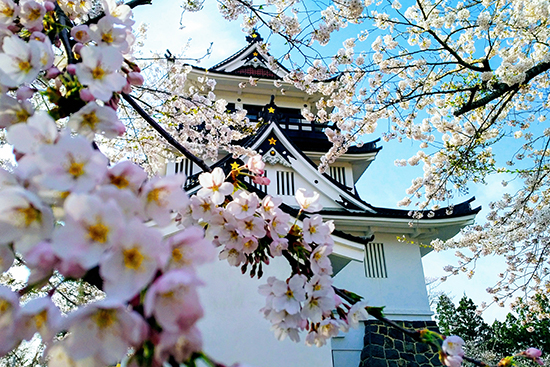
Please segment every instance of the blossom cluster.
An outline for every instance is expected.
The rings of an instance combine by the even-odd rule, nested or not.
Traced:
[[[93,142],[97,136],[112,138],[124,134],[125,128],[117,116],[118,94],[130,91],[130,85],[140,85],[143,80],[138,67],[128,59],[133,41],[129,6],[103,1],[103,17],[88,26],[82,20],[93,4],[87,1],[38,2],[2,0],[0,69],[1,105],[0,120],[8,141],[13,147],[17,163],[11,172],[0,170],[0,234],[1,272],[8,271],[16,258],[30,270],[27,286],[17,291],[0,286],[0,317],[1,321],[0,355],[4,355],[38,332],[46,348],[44,356],[50,366],[102,366],[117,364],[133,349],[133,363],[141,365],[160,365],[171,358],[181,363],[201,349],[201,339],[195,323],[203,314],[196,288],[201,285],[194,267],[215,257],[215,247],[204,236],[204,229],[189,226],[170,238],[164,238],[162,229],[172,222],[173,213],[188,206],[189,198],[182,188],[185,180],[183,175],[149,178],[143,168],[127,160],[112,165]],[[52,300],[61,289],[60,285],[48,286],[49,279],[55,276],[68,280],[80,279],[104,291],[104,298],[64,314]],[[39,94],[50,99],[41,109],[33,98]],[[42,290],[43,295],[27,301],[22,298],[30,292]],[[80,20],[79,24],[68,28],[60,24]],[[64,59],[54,57],[64,53]]]
[[[492,288],[499,304],[524,284],[520,279],[532,279],[531,285],[535,291],[547,292],[549,269],[534,265],[547,262],[547,252],[537,245],[548,238],[544,225],[544,213],[548,211],[548,131],[539,125],[546,120],[549,103],[547,90],[550,83],[548,76],[550,29],[547,22],[550,9],[545,1],[506,0],[496,3],[488,1],[440,1],[420,0],[404,4],[397,0],[371,1],[342,1],[335,4],[320,5],[312,10],[298,2],[270,1],[266,4],[250,4],[226,0],[221,13],[234,20],[241,15],[248,30],[262,23],[282,36],[287,44],[302,49],[327,44],[334,33],[353,23],[358,35],[344,41],[331,58],[304,55],[306,68],[290,71],[284,81],[308,93],[320,95],[313,110],[306,113],[308,119],[335,124],[326,133],[333,146],[321,160],[320,170],[325,169],[351,146],[375,130],[379,121],[388,121],[388,131],[382,134],[384,140],[411,140],[418,148],[418,152],[408,159],[399,160],[399,165],[422,166],[420,177],[414,179],[399,206],[416,205],[410,219],[419,219],[440,205],[467,191],[472,183],[486,183],[492,174],[509,174],[503,185],[504,197],[493,203],[486,225],[469,228],[461,239],[434,243],[436,248],[468,248],[471,255],[459,260],[453,271],[471,272],[477,258],[492,254],[507,255],[506,280]],[[297,33],[292,25],[292,14],[306,14],[301,23],[301,32]],[[517,242],[522,247],[510,246]],[[504,186],[513,181],[517,184]]]
[[[267,265],[272,257],[285,255],[294,263],[288,290],[284,282],[270,278],[267,284],[274,284],[274,300],[268,294],[270,321],[279,313],[279,327],[291,330],[291,317],[300,318],[300,329],[310,324],[310,343],[320,344],[345,322],[348,313],[342,309],[331,285],[331,266],[328,257],[332,250],[332,224],[323,222],[319,214],[303,219],[303,231],[279,207],[282,201],[268,196],[261,198],[241,188],[240,177],[245,174],[258,184],[268,184],[261,157],[256,156],[227,176],[219,168],[199,175],[200,189],[191,199],[183,190],[184,174],[151,178],[141,166],[126,160],[113,164],[99,149],[96,140],[105,141],[125,134],[125,126],[117,116],[120,95],[143,83],[140,68],[130,59],[134,40],[130,7],[104,0],[99,17],[91,18],[92,3],[88,1],[45,2],[1,0],[0,105],[0,125],[13,148],[17,163],[12,171],[0,170],[0,272],[9,271],[16,259],[31,271],[26,286],[18,291],[0,286],[0,355],[4,355],[38,333],[46,347],[44,355],[49,366],[103,366],[116,364],[129,355],[129,364],[137,366],[159,366],[167,361],[182,363],[201,352],[201,337],[195,323],[204,315],[196,292],[201,283],[196,274],[196,266],[214,259],[217,254],[234,266],[252,267],[251,273],[262,276],[262,264]],[[102,291],[103,297],[69,312],[53,302],[62,291],[63,281],[78,280]],[[204,78],[204,88],[194,91],[192,102],[210,106],[222,116],[227,103],[215,101],[213,80]],[[298,190],[297,200],[305,212],[319,211],[318,195]],[[181,227],[176,234],[165,238],[163,229],[175,222]],[[43,106],[37,103],[39,95],[48,99]],[[242,121],[245,112],[237,111],[234,116]],[[27,302],[26,297],[33,292],[40,294]],[[50,282],[51,277],[63,280],[56,285]],[[283,287],[287,296],[286,302],[279,293]],[[228,129],[224,135],[235,138]],[[295,292],[297,298],[288,296],[289,292]]]
[[[343,304],[332,287],[332,265],[328,256],[332,253],[334,244],[331,236],[334,226],[331,221],[325,223],[320,215],[314,214],[303,219],[301,229],[280,207],[283,199],[266,195],[261,199],[256,193],[240,189],[234,191],[234,186],[228,182],[221,168],[216,168],[210,173],[204,173],[199,176],[201,188],[190,200],[187,215],[181,215],[178,219],[183,226],[201,225],[206,228],[206,234],[220,249],[219,258],[228,262],[230,266],[241,267],[244,274],[250,268],[250,276],[263,277],[263,266],[268,265],[273,257],[286,256],[292,268],[291,275],[284,281],[269,276],[267,284],[260,286],[260,293],[266,297],[266,305],[262,310],[265,317],[269,320],[278,339],[283,339],[288,336],[291,340],[300,341],[299,332],[307,329],[306,344],[324,345],[327,339],[336,335],[339,330],[346,330],[351,326],[356,327],[359,319],[367,317],[364,302],[359,302],[351,307]],[[302,189],[297,189],[296,200],[300,207],[300,212],[314,213],[320,210],[319,194]],[[260,156],[254,156],[246,165],[234,169],[230,175],[237,179],[242,175],[262,175],[265,169]],[[232,193],[232,201],[226,198]]]

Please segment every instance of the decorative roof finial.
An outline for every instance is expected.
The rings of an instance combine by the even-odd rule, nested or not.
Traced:
[[[256,29],[253,29],[251,33],[247,36],[246,37],[246,41],[250,43],[258,42],[262,42],[263,40],[263,39],[257,31]]]

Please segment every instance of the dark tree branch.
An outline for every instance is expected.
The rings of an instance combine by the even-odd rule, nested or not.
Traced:
[[[517,83],[513,85],[509,85],[504,83],[498,83],[494,85],[494,92],[482,98],[475,101],[470,101],[452,114],[457,117],[483,106],[511,91],[516,92],[520,89],[521,85],[526,85],[535,77],[549,70],[550,70],[550,62],[545,62],[537,65],[526,71],[526,75],[525,80],[521,83]]]
[[[197,157],[190,152],[182,145],[170,134],[165,130],[150,116],[139,106],[132,96],[122,92],[122,96],[143,119],[148,123],[171,145],[175,148],[187,158],[196,164],[205,172],[211,172],[212,170],[203,160]]]
[[[143,5],[151,5],[153,0],[131,0],[126,3],[123,5],[127,5],[132,9],[138,6]],[[101,18],[105,16],[105,12],[101,12],[95,17],[87,20],[84,24],[88,25],[97,23]]]
[[[67,56],[67,60],[68,64],[74,64],[76,61],[74,55],[72,51],[72,47],[69,38],[69,28],[72,27],[72,22],[60,7],[55,0],[55,12],[59,22],[61,24],[62,28],[59,35],[62,43],[65,49]]]

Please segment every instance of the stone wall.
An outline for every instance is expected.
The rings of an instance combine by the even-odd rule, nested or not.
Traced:
[[[370,320],[365,322],[364,348],[361,354],[361,362],[359,367],[427,367],[442,366],[437,353],[436,349],[424,343],[416,342],[411,338],[395,328],[389,327],[385,324],[377,320]],[[406,328],[420,329],[427,328],[433,331],[439,332],[438,328],[435,321],[398,321],[396,322]]]

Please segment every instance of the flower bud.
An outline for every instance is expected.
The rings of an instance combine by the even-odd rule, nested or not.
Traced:
[[[29,87],[25,86],[20,86],[17,91],[16,94],[16,98],[20,101],[26,100],[32,97],[35,92],[35,90]]]
[[[269,185],[270,183],[270,179],[266,177],[260,176],[254,176],[253,178],[253,182],[260,185]]]
[[[56,67],[51,67],[46,71],[46,75],[45,75],[47,79],[53,79],[60,75],[61,73],[61,71]]]
[[[132,89],[131,85],[132,84],[128,83],[123,87],[121,92],[124,93],[128,94],[131,93]]]
[[[129,72],[127,75],[127,79],[130,84],[133,85],[139,86],[143,85],[144,81],[144,79],[142,75],[138,72]]]
[[[76,65],[72,64],[68,64],[66,68],[67,72],[71,75],[75,75],[76,73]]]
[[[44,3],[44,7],[46,10],[46,12],[49,12],[54,10],[55,8],[55,4],[53,2],[49,1],[45,1]]]
[[[78,55],[80,56],[80,52],[84,45],[83,44],[78,42],[79,43],[76,43],[73,47],[73,52]]]
[[[90,102],[95,100],[95,98],[88,88],[81,89],[79,94],[81,99],[86,102]]]

